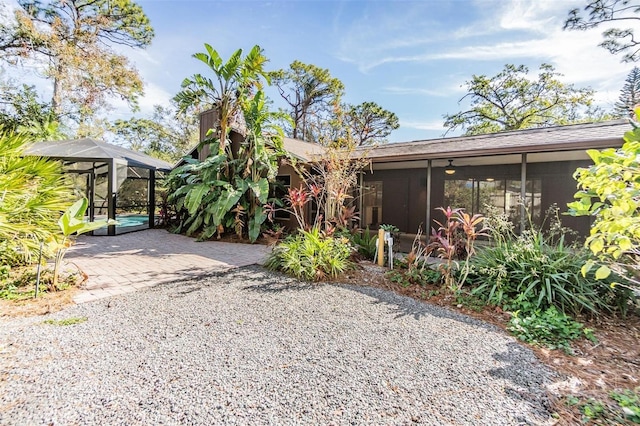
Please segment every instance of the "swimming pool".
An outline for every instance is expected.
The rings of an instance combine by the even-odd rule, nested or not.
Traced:
[[[116,215],[116,219],[118,223],[115,227],[133,227],[137,226],[148,225],[148,221],[149,217],[148,215]]]
[[[116,235],[140,230],[149,229],[149,216],[145,214],[126,214],[124,215],[116,215],[116,220],[118,223],[115,227],[115,231]],[[97,230],[93,231],[93,235],[108,235],[108,226]],[[106,219],[106,216],[97,216],[96,219]]]

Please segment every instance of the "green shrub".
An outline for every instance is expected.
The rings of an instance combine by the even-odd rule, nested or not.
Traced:
[[[513,313],[509,325],[507,329],[519,338],[519,339],[532,344],[546,347],[550,349],[563,349],[566,353],[571,353],[570,343],[574,340],[585,337],[595,341],[594,333],[567,315],[558,311],[555,307],[551,307],[543,311],[535,310],[528,314],[520,316],[520,312]]]
[[[596,314],[602,311],[625,310],[632,293],[626,288],[611,288],[609,281],[596,279],[593,273],[582,276],[581,269],[590,254],[584,250],[578,250],[565,245],[563,236],[553,241],[548,241],[540,231],[526,231],[518,238],[507,238],[497,241],[495,246],[482,248],[471,260],[471,270],[468,280],[476,285],[473,294],[488,302],[502,307],[507,310],[545,310],[553,306],[564,312],[575,314],[585,311]]]
[[[72,191],[68,183],[63,177],[60,163],[46,159],[22,155],[26,146],[30,141],[28,137],[21,134],[15,135],[4,133],[0,130],[0,265],[21,265],[37,260],[41,241],[48,242],[61,234],[57,223],[61,213],[71,204]],[[52,252],[45,252],[45,256],[51,256]],[[45,243],[45,251],[49,248]]]
[[[357,231],[351,234],[351,241],[359,253],[365,258],[369,260],[373,260],[374,259],[377,247],[376,242],[377,237],[377,233],[370,231],[368,227],[362,231]]]
[[[441,272],[430,267],[424,263],[417,267],[415,266],[399,265],[399,268],[387,272],[386,277],[393,282],[396,282],[404,287],[408,287],[411,285],[419,285],[424,286],[430,284],[439,284],[442,282],[443,276]]]
[[[619,392],[611,392],[610,397],[617,402],[624,412],[628,420],[640,424],[640,386],[634,390],[629,390],[629,389]]]
[[[353,266],[349,258],[354,249],[346,237],[329,237],[322,235],[316,227],[309,231],[302,231],[286,238],[283,242],[276,246],[267,259],[265,266],[270,269],[282,271],[298,278],[313,281],[323,280],[328,277],[334,278]]]

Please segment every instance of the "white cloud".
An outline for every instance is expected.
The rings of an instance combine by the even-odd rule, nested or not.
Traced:
[[[633,65],[620,63],[620,58],[598,46],[602,39],[602,33],[607,27],[600,27],[587,31],[566,31],[561,28],[569,10],[580,5],[579,1],[562,2],[519,0],[504,1],[504,0],[477,1],[478,10],[484,10],[485,16],[467,25],[452,29],[453,36],[447,42],[428,44],[427,38],[422,39],[428,46],[420,47],[420,42],[411,43],[412,38],[396,39],[395,44],[400,45],[402,41],[417,48],[410,51],[403,49],[387,49],[391,44],[384,45],[368,44],[377,46],[377,56],[372,48],[346,59],[356,63],[362,72],[369,72],[375,68],[392,66],[392,64],[430,64],[434,62],[461,61],[489,61],[529,65],[533,74],[542,62],[551,63],[558,72],[564,75],[563,80],[580,86],[590,85],[600,93],[597,99],[609,99],[612,95],[606,93],[620,89],[625,76]],[[402,94],[417,93],[413,88],[388,87],[387,92]],[[440,97],[441,90],[417,89],[418,93]],[[438,39],[437,35],[432,34],[433,39]]]
[[[445,131],[442,120],[422,121],[410,121],[400,120],[400,128],[409,128],[421,130],[438,131]]]
[[[344,36],[339,56],[344,61],[357,64],[361,71],[366,72],[386,64],[458,59],[469,60],[494,60],[522,58],[555,58],[560,56],[575,57],[580,52],[596,51],[601,40],[601,30],[581,32],[562,31],[562,25],[569,9],[581,3],[576,0],[560,2],[520,0],[487,0],[475,2],[478,18],[459,27],[433,25],[433,19],[424,19],[424,10],[414,10],[416,6],[403,8],[402,12],[387,10],[384,16],[366,16],[353,24]],[[410,24],[418,15],[421,19],[418,27]],[[375,26],[371,22],[377,19]]]
[[[382,91],[388,93],[396,95],[423,95],[437,97],[445,97],[450,95],[449,89],[435,90],[423,88],[409,87],[393,86],[383,87]]]
[[[167,106],[172,96],[172,95],[161,87],[153,83],[145,82],[145,93],[138,101],[138,105],[141,110],[134,115],[149,117],[153,113],[154,105],[160,105]],[[110,113],[112,119],[119,118],[128,118],[133,115],[127,103],[121,100],[115,100],[110,103],[114,110]]]
[[[169,101],[174,96],[168,92],[161,87],[153,83],[145,83],[145,92],[144,96],[140,99],[139,103],[140,107],[142,113],[147,114],[152,114],[154,106],[159,104],[164,106],[168,105]]]

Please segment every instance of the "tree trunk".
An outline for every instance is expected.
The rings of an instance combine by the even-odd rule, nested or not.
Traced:
[[[53,81],[53,93],[51,103],[53,111],[56,117],[62,117],[61,89],[61,84],[60,80],[63,72],[63,67],[59,64],[55,64],[55,73]]]

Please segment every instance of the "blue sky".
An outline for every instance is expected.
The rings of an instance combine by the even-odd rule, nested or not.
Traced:
[[[620,63],[620,58],[597,46],[604,27],[585,32],[563,31],[562,25],[569,9],[585,5],[587,0],[468,0],[376,1],[237,1],[142,0],[138,2],[144,9],[157,33],[152,45],[145,51],[124,50],[140,72],[146,84],[146,93],[141,102],[141,115],[150,113],[153,104],[166,103],[180,88],[182,79],[197,72],[206,72],[206,67],[190,55],[204,50],[203,43],[209,43],[226,58],[237,48],[249,49],[255,44],[260,45],[269,59],[268,69],[286,68],[295,59],[328,69],[346,85],[346,102],[357,104],[366,101],[374,101],[399,115],[401,127],[390,136],[393,142],[439,137],[444,133],[442,114],[458,112],[463,106],[457,103],[465,92],[461,86],[474,74],[495,75],[508,63],[528,65],[533,72],[544,62],[552,64],[564,75],[563,80],[578,87],[590,86],[597,91],[598,104],[611,108],[633,64]],[[111,118],[128,115],[121,109],[116,109]],[[273,90],[269,93],[278,105],[277,93]]]

